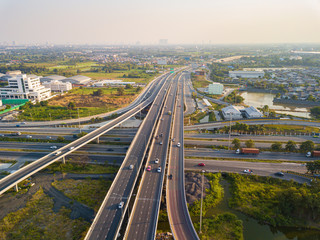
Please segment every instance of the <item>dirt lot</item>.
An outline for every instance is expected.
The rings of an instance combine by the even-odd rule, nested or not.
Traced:
[[[201,198],[201,185],[202,174],[198,173],[188,172],[185,175],[186,191],[186,195],[187,203],[190,204]],[[208,180],[204,175],[204,190],[210,188],[210,185]],[[204,191],[203,197],[207,196],[206,195],[206,192]]]

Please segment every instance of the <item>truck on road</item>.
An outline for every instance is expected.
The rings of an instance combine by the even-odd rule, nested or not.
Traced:
[[[242,149],[237,149],[236,152],[236,154],[249,154],[258,155],[260,151],[258,150],[260,149],[254,148],[240,148]]]
[[[307,152],[306,157],[320,157],[320,151],[313,151],[311,152]]]

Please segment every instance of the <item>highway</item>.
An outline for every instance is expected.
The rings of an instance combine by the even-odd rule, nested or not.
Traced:
[[[147,149],[149,143],[152,138],[152,134],[155,127],[155,123],[158,119],[164,102],[167,95],[167,90],[170,86],[172,81],[171,77],[167,77],[170,79],[166,81],[160,90],[156,93],[157,95],[147,115],[139,129],[129,148],[126,156],[104,200],[85,238],[86,240],[93,239],[91,240],[106,239],[115,239],[118,234],[132,194],[134,186],[137,180]],[[117,208],[120,202],[124,203],[123,208]],[[129,169],[129,165],[133,165],[133,170]]]
[[[187,206],[186,199],[185,191],[184,166],[184,150],[183,121],[184,111],[183,107],[179,107],[181,103],[184,103],[183,88],[183,82],[179,84],[173,122],[172,136],[175,140],[171,145],[169,152],[168,172],[168,176],[172,175],[172,179],[168,178],[167,180],[166,193],[166,199],[168,216],[171,229],[175,240],[199,239],[195,230],[192,223]],[[177,144],[180,143],[180,146]]]
[[[252,120],[248,119],[239,119],[241,120],[236,120],[231,122],[231,125],[233,125],[237,122],[241,122],[250,125],[272,124],[280,125],[278,124],[287,125],[296,125],[303,126],[320,127],[320,122],[309,121],[299,120],[278,119],[256,119]],[[195,125],[185,126],[184,130],[191,131],[189,130],[193,130],[210,129],[221,128],[225,126],[229,126],[230,122],[231,121],[222,121],[224,122],[220,122],[200,123]]]
[[[168,77],[163,77],[157,85],[157,87],[150,97],[145,101],[129,110],[124,114],[113,120],[109,122],[105,125],[97,129],[65,146],[49,154],[13,173],[0,180],[0,194],[6,191],[21,181],[25,179],[56,161],[62,158],[81,147],[85,145],[93,140],[98,138],[115,127],[116,125],[120,124],[134,115],[142,109],[150,104],[155,98],[158,94],[159,90]]]
[[[300,173],[306,173],[306,168],[304,165],[297,163],[278,163],[256,162],[233,161],[229,161],[223,160],[224,161],[214,160],[205,160],[191,159],[187,159],[185,166],[186,170],[199,171],[203,170],[211,172],[231,172],[244,174],[243,171],[245,169],[249,169],[253,170],[253,174],[264,176],[269,176],[279,178],[286,180],[290,180],[292,179],[300,183],[310,183],[310,180],[304,177],[299,176],[285,173],[283,177],[279,177],[275,175],[276,172],[283,171],[292,171]],[[205,166],[203,167],[198,166],[199,163],[205,163]]]
[[[170,139],[172,116],[168,114],[169,111],[173,112],[177,88],[178,79],[182,74],[178,74],[174,81],[173,86],[171,87],[162,112],[160,118],[155,135],[157,137],[153,139],[149,153],[146,166],[151,166],[151,171],[144,171],[137,195],[133,207],[125,235],[125,239],[147,240],[155,238],[159,210],[162,193],[162,188],[164,179],[168,148]],[[156,168],[161,167],[161,172],[158,172]],[[157,158],[160,163],[154,163]]]

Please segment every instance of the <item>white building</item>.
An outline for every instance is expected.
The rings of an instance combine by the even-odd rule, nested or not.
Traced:
[[[42,82],[47,82],[51,81],[56,80],[60,81],[66,79],[66,77],[58,75],[49,75],[51,76],[41,77],[40,80]]]
[[[91,80],[91,78],[89,77],[84,76],[80,75],[78,75],[76,76],[71,77],[69,78],[63,79],[60,81],[65,82],[69,82],[75,85],[84,85],[88,84]]]
[[[40,80],[39,77],[31,78],[24,74],[22,74],[9,78],[8,81],[8,86],[1,88],[0,89],[0,98],[3,99],[27,99],[41,101],[48,99],[51,95],[51,90],[48,88],[46,88],[40,84]]]
[[[221,95],[223,91],[224,87],[223,84],[217,83],[211,83],[213,84],[209,84],[208,89],[208,93],[210,94],[214,94]]]
[[[237,107],[231,105],[231,106],[226,107],[222,109],[221,108],[222,116],[223,114],[225,120],[241,119],[242,117],[242,115],[240,111]]]
[[[72,83],[68,82],[63,82],[56,80],[51,81],[43,82],[42,85],[46,87],[51,89],[51,91],[56,92],[66,92],[72,89]]]
[[[167,65],[167,60],[165,59],[159,59],[158,61],[157,59],[157,64],[160,65]]]
[[[234,78],[262,78],[264,75],[265,74],[264,71],[229,71],[229,77]]]
[[[124,82],[121,80],[102,80],[98,82],[96,82],[92,85],[95,87],[112,86],[116,86],[131,85],[135,85],[135,82]]]
[[[263,115],[260,111],[255,108],[256,107],[251,106],[251,107],[246,108],[242,110],[242,111],[247,118],[259,118],[263,117]]]

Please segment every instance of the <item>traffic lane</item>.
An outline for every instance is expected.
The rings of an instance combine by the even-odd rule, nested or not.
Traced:
[[[282,179],[288,180],[292,179],[300,183],[310,183],[309,179],[299,176],[285,173],[284,177],[280,177],[275,175],[276,172],[283,171],[292,171],[300,173],[306,173],[307,169],[304,165],[296,163],[276,163],[256,162],[234,161],[229,161],[209,160],[189,159],[185,159],[185,166],[187,170],[198,171],[204,170],[212,172],[231,172],[245,174],[247,173],[242,172],[246,169],[250,169],[253,170],[253,174],[264,176],[269,176]],[[204,163],[206,166],[202,167],[197,164]]]
[[[305,135],[297,136],[294,135],[290,136],[291,135],[286,136],[258,135],[250,135],[242,134],[238,136],[232,136],[230,137],[231,141],[235,138],[237,138],[244,141],[250,139],[260,141],[269,141],[276,142],[274,141],[286,142],[290,140],[297,142],[301,142],[305,141],[310,140],[314,141],[316,143],[320,143],[320,138],[315,138],[311,136],[303,136]],[[226,134],[185,134],[185,138],[199,138],[206,139],[208,138],[216,140],[218,139],[223,140],[228,140],[230,135]]]
[[[19,142],[18,146],[15,144],[11,142],[0,142],[0,149],[14,149],[35,150],[49,151],[48,152],[61,148],[67,144],[55,143],[33,143]],[[88,144],[76,150],[77,151],[99,152],[106,153],[114,153],[125,154],[129,146],[117,145]],[[53,147],[58,147],[56,148],[51,148]]]
[[[205,148],[198,148],[194,149],[188,148],[189,149],[185,149],[185,156],[190,157],[201,157],[222,158],[229,158],[250,159],[270,160],[291,161],[302,161],[306,162],[314,160],[318,160],[320,158],[308,158],[302,153],[277,152],[261,152],[261,153],[257,155],[247,154],[236,154],[235,151],[221,150],[216,150]]]

